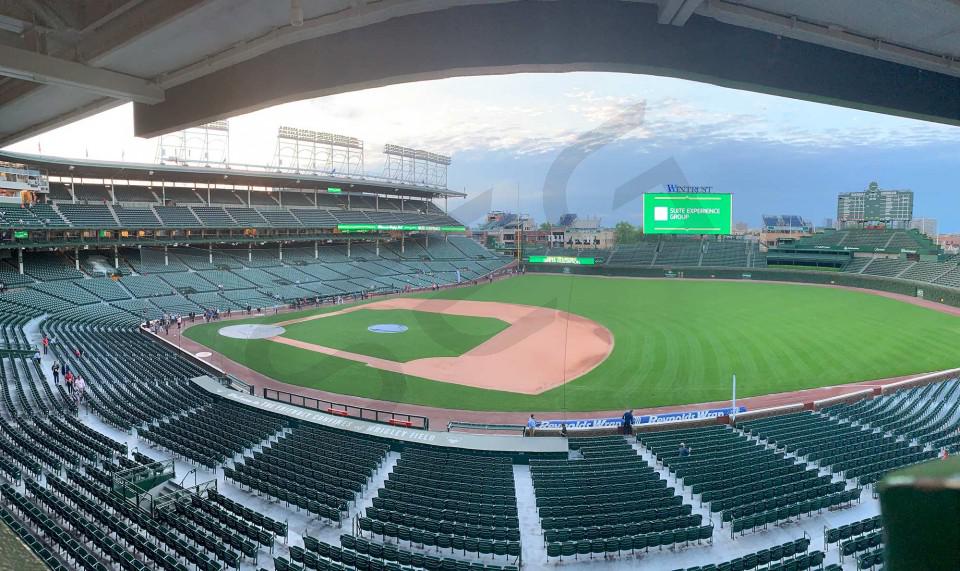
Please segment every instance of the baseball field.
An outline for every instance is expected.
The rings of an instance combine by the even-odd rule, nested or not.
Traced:
[[[682,280],[645,280],[553,275],[529,275],[493,283],[366,303],[192,326],[183,334],[216,352],[280,382],[343,394],[444,408],[510,411],[551,410],[594,411],[728,400],[731,374],[737,374],[739,396],[754,396],[939,370],[956,366],[955,343],[960,331],[960,319],[933,310],[865,292],[835,288],[769,283]],[[220,331],[239,324],[273,325],[263,338],[230,338]]]

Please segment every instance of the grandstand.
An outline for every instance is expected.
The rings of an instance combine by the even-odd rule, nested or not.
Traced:
[[[885,472],[932,458],[941,447],[960,452],[960,441],[951,428],[960,416],[960,381],[950,380],[817,410],[703,427],[666,427],[631,438],[583,434],[563,441],[563,450],[517,455],[494,444],[478,449],[406,443],[389,435],[304,423],[301,418],[224,399],[189,380],[218,372],[136,331],[140,322],[166,314],[270,307],[299,300],[453,285],[501,270],[510,262],[462,235],[356,236],[334,242],[161,244],[96,251],[25,252],[23,274],[11,259],[0,263],[9,292],[1,295],[3,347],[0,423],[0,516],[51,569],[352,569],[480,570],[617,565],[616,561],[665,569],[870,569],[883,557],[882,522],[869,492]],[[614,268],[755,268],[764,261],[754,241],[658,238],[616,248],[605,265]],[[323,220],[360,219],[315,209],[248,208],[135,206],[84,205],[145,228],[153,220],[236,225],[238,208],[275,228],[295,219],[302,229],[318,220],[302,212],[323,213]],[[957,263],[869,257],[860,274],[888,279],[950,282]],[[80,407],[47,373],[53,356],[67,363],[90,383],[87,399]],[[39,367],[29,357],[40,333],[56,340]],[[677,453],[681,440],[695,451],[688,457]],[[119,261],[111,277],[96,269]]]

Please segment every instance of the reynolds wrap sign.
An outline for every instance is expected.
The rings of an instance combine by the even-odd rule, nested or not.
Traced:
[[[730,415],[734,413],[743,413],[747,411],[746,406],[740,406],[735,409],[731,407],[692,411],[681,411],[650,415],[640,415],[634,417],[633,425],[651,424],[704,419]],[[540,423],[538,428],[558,429],[565,424],[568,428],[577,429],[604,428],[613,428],[622,426],[624,420],[620,417],[615,418],[555,420],[547,420]]]

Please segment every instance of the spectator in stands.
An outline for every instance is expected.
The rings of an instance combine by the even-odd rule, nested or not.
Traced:
[[[60,369],[60,365],[58,361],[57,361],[52,365],[51,370],[55,384],[59,384]]]
[[[39,366],[42,358],[41,355],[39,351],[38,351],[34,354],[33,358],[35,362],[35,364]]]
[[[531,414],[527,422],[527,426],[526,433],[527,436],[534,436],[535,431],[537,426],[537,422],[535,418],[534,414]]]
[[[78,348],[75,348],[74,353],[76,358],[81,358],[83,353],[82,354],[82,349]]]
[[[682,457],[687,457],[689,456],[691,452],[691,448],[687,446],[684,442],[681,442],[679,446],[679,456]]]
[[[70,371],[66,371],[64,378],[67,388],[68,393],[72,393],[73,389],[74,379],[74,374]]]
[[[176,318],[177,328],[178,330],[181,329],[182,325],[182,317],[178,314]]]
[[[942,447],[940,458],[944,460],[948,459],[949,455],[948,449],[946,447]]]
[[[626,411],[623,415],[622,430],[624,435],[628,435],[632,434],[632,426],[634,421],[633,410],[631,409]]]
[[[46,334],[45,333],[42,337],[42,342],[41,342],[44,356],[48,353],[49,344],[50,340]]]
[[[78,407],[83,403],[86,385],[84,379],[79,376],[75,379],[73,388],[74,392],[74,397]]]
[[[568,436],[568,431],[566,423],[562,423],[561,426],[560,433],[560,437],[565,438],[569,437]]]

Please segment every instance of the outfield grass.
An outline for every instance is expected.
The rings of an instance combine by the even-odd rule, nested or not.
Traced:
[[[509,324],[498,319],[453,315],[407,310],[361,310],[286,326],[284,337],[365,355],[402,362],[431,357],[453,357],[461,355],[507,328]],[[387,334],[371,332],[366,328],[375,324],[396,324],[408,326],[407,332]]]
[[[589,373],[561,387],[533,396],[463,387],[373,369],[359,363],[316,354],[262,340],[247,341],[225,338],[215,333],[223,324],[200,325],[187,330],[185,335],[280,381],[339,393],[440,407],[504,411],[611,410],[721,400],[730,398],[730,374],[737,373],[739,396],[750,396],[938,370],[956,366],[955,347],[960,331],[960,318],[868,293],[803,285],[687,280],[647,280],[530,275],[485,285],[419,294],[423,297],[509,302],[561,309],[596,320],[613,332],[616,347],[608,359]],[[292,318],[289,314],[248,320],[252,322],[274,322]],[[555,358],[563,359],[559,347]]]

